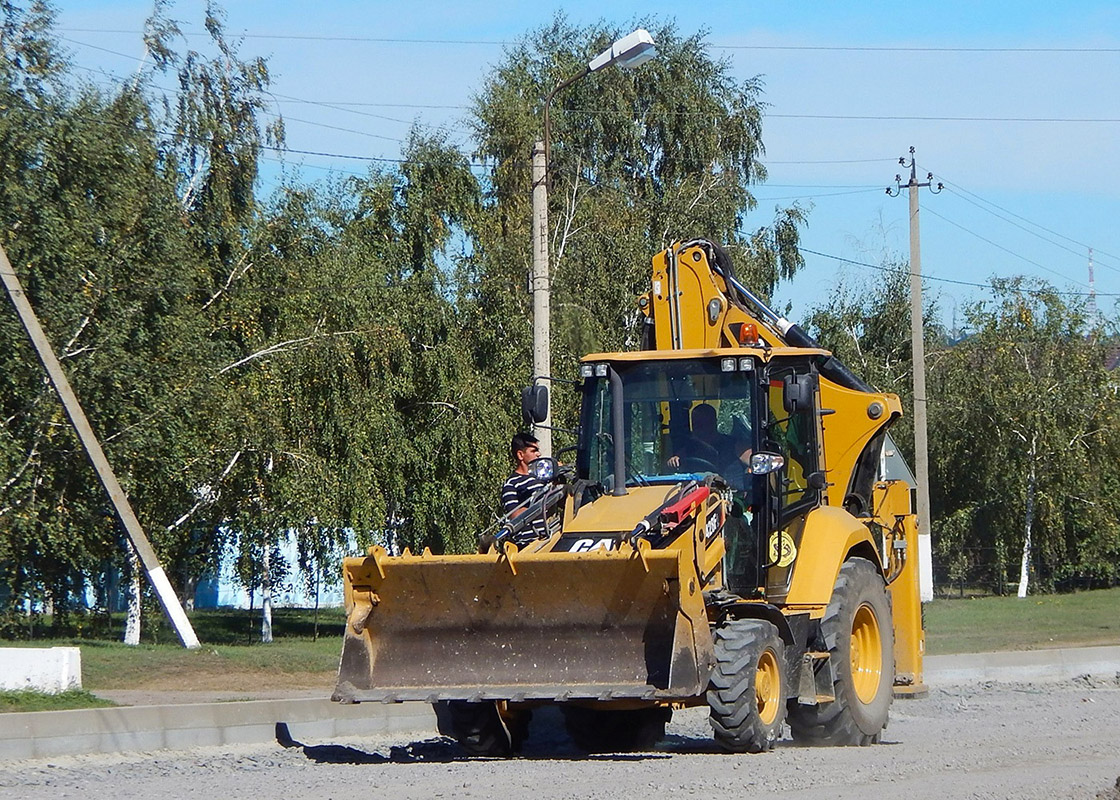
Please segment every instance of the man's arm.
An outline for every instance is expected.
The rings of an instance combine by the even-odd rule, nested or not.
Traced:
[[[508,514],[516,508],[519,504],[518,493],[516,483],[511,476],[503,485],[501,493],[501,501],[504,512]]]

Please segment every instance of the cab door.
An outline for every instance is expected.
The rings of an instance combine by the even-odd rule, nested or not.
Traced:
[[[823,502],[825,489],[818,376],[814,362],[809,359],[791,359],[771,363],[767,372],[766,386],[768,393],[762,437],[762,450],[782,455],[784,463],[780,469],[760,478],[765,481],[764,506],[759,515],[761,556],[767,600],[781,601],[788,592],[793,566],[798,554],[806,514]]]

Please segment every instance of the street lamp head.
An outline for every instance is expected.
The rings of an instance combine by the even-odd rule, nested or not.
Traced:
[[[594,72],[607,66],[614,64],[626,69],[632,69],[656,56],[655,42],[647,30],[639,28],[616,41],[608,48],[591,60],[588,65],[588,72]]]

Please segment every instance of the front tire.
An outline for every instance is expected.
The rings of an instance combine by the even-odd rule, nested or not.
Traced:
[[[715,650],[716,664],[709,680],[707,699],[710,710],[710,720],[716,743],[726,751],[756,753],[771,750],[779,737],[786,714],[786,675],[784,646],[777,629],[770,621],[753,619],[730,619],[715,630]]]
[[[894,672],[894,638],[890,605],[882,575],[874,564],[864,558],[852,558],[843,564],[835,585],[831,601],[821,622],[821,633],[828,650],[833,671],[834,701],[812,706],[791,703],[789,722],[794,739],[802,743],[826,745],[866,745],[878,742],[887,723],[893,694]]]

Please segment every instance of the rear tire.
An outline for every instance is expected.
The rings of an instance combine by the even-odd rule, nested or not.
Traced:
[[[794,740],[806,744],[833,745],[866,745],[878,742],[887,723],[893,695],[894,671],[894,638],[890,604],[882,575],[875,565],[863,558],[852,558],[843,564],[836,582],[831,601],[821,622],[821,631],[830,656],[834,677],[834,701],[815,706],[801,705],[791,701],[789,722]]]
[[[441,734],[455,739],[468,754],[477,756],[510,757],[515,749],[515,743],[494,702],[472,702],[453,700],[433,703],[437,719],[437,729]]]
[[[665,707],[654,707],[628,710],[598,709],[579,706],[564,706],[562,710],[567,731],[577,747],[590,753],[642,751],[652,749],[665,735],[665,729],[672,716],[672,709]]]
[[[710,710],[710,720],[716,743],[726,751],[756,753],[771,750],[779,737],[786,714],[786,687],[785,648],[777,629],[770,621],[753,619],[730,619],[714,631],[716,664],[708,681],[707,700]]]

